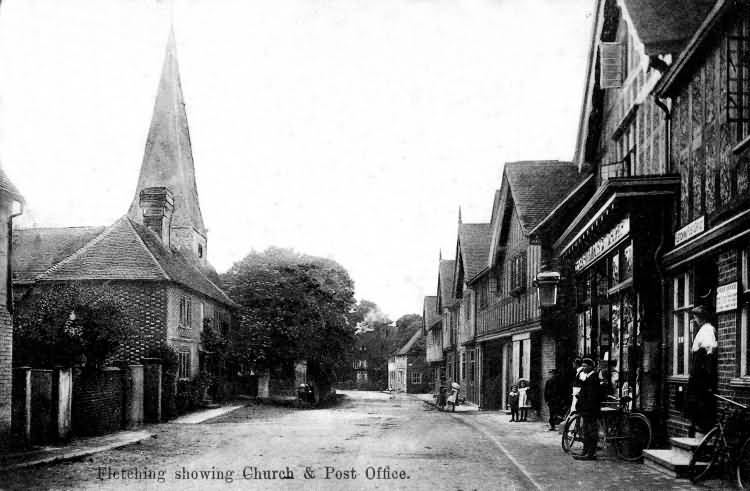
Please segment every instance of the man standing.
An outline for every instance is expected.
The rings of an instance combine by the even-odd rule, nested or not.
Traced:
[[[564,401],[565,388],[562,383],[558,368],[549,370],[550,378],[546,381],[544,389],[544,397],[549,410],[549,419],[550,431],[554,431],[557,423],[562,416]]]
[[[596,460],[596,451],[598,440],[598,420],[600,413],[600,402],[601,402],[599,378],[594,369],[594,361],[590,358],[585,358],[582,360],[583,368],[578,375],[578,380],[581,385],[581,389],[579,393],[576,408],[581,417],[581,424],[583,436],[583,450],[582,454],[572,456],[578,460]]]

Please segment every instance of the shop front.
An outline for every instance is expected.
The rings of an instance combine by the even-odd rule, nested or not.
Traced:
[[[750,402],[750,271],[750,210],[744,209],[732,216],[701,216],[675,231],[673,248],[664,255],[664,265],[667,278],[666,369],[666,403],[668,410],[667,426],[670,436],[686,436],[691,424],[686,417],[688,400],[687,387],[691,367],[692,347],[697,327],[691,323],[690,310],[697,306],[704,307],[711,315],[710,321],[716,328],[718,347],[717,387],[718,393],[744,403]]]
[[[617,397],[630,396],[632,407],[648,413],[659,409],[660,385],[660,341],[662,334],[662,279],[659,266],[659,257],[665,246],[674,190],[680,182],[676,177],[610,179],[604,184],[555,244],[555,250],[571,276],[575,286],[569,306],[574,310],[574,325],[569,327],[569,336],[575,339],[574,347],[576,355],[593,359],[607,382],[610,394]]]

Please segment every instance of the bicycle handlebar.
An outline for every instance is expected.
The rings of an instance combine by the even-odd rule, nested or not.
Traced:
[[[716,398],[737,406],[747,410],[748,409],[750,409],[748,406],[744,405],[726,397],[717,394],[713,394]]]

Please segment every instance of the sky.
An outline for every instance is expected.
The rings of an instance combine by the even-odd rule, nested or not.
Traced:
[[[174,25],[201,207],[208,230],[208,259],[221,273],[250,252],[275,245],[337,260],[355,280],[356,296],[376,302],[392,318],[421,310],[424,295],[435,295],[439,252],[446,258],[454,258],[459,205],[464,222],[489,222],[494,192],[499,186],[504,161],[573,158],[583,87],[594,0],[65,0],[4,0],[0,6],[0,164],[28,201],[20,226],[108,225],[125,214],[135,192],[170,23]]]

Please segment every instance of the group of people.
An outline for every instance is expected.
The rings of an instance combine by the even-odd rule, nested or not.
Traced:
[[[598,440],[600,414],[602,401],[614,392],[608,371],[595,369],[595,361],[589,357],[575,360],[575,374],[572,387],[562,378],[558,369],[552,369],[544,388],[544,398],[549,410],[549,431],[556,430],[556,425],[563,421],[566,414],[578,413],[581,417],[581,426],[583,441],[583,452],[572,456],[578,460],[595,460]],[[718,346],[715,327],[710,323],[710,314],[706,308],[699,306],[691,311],[695,335],[691,348],[692,360],[685,409],[685,413],[691,422],[690,435],[694,435],[695,431],[706,432],[714,424],[716,404],[713,396],[716,386],[716,354]],[[520,379],[518,387],[512,386],[508,399],[511,412],[511,421],[526,421],[531,402],[528,395],[529,386],[526,380]]]
[[[528,417],[528,411],[532,406],[529,396],[529,383],[523,378],[519,380],[517,387],[516,385],[511,386],[508,396],[508,405],[511,412],[511,422],[526,422]]]

